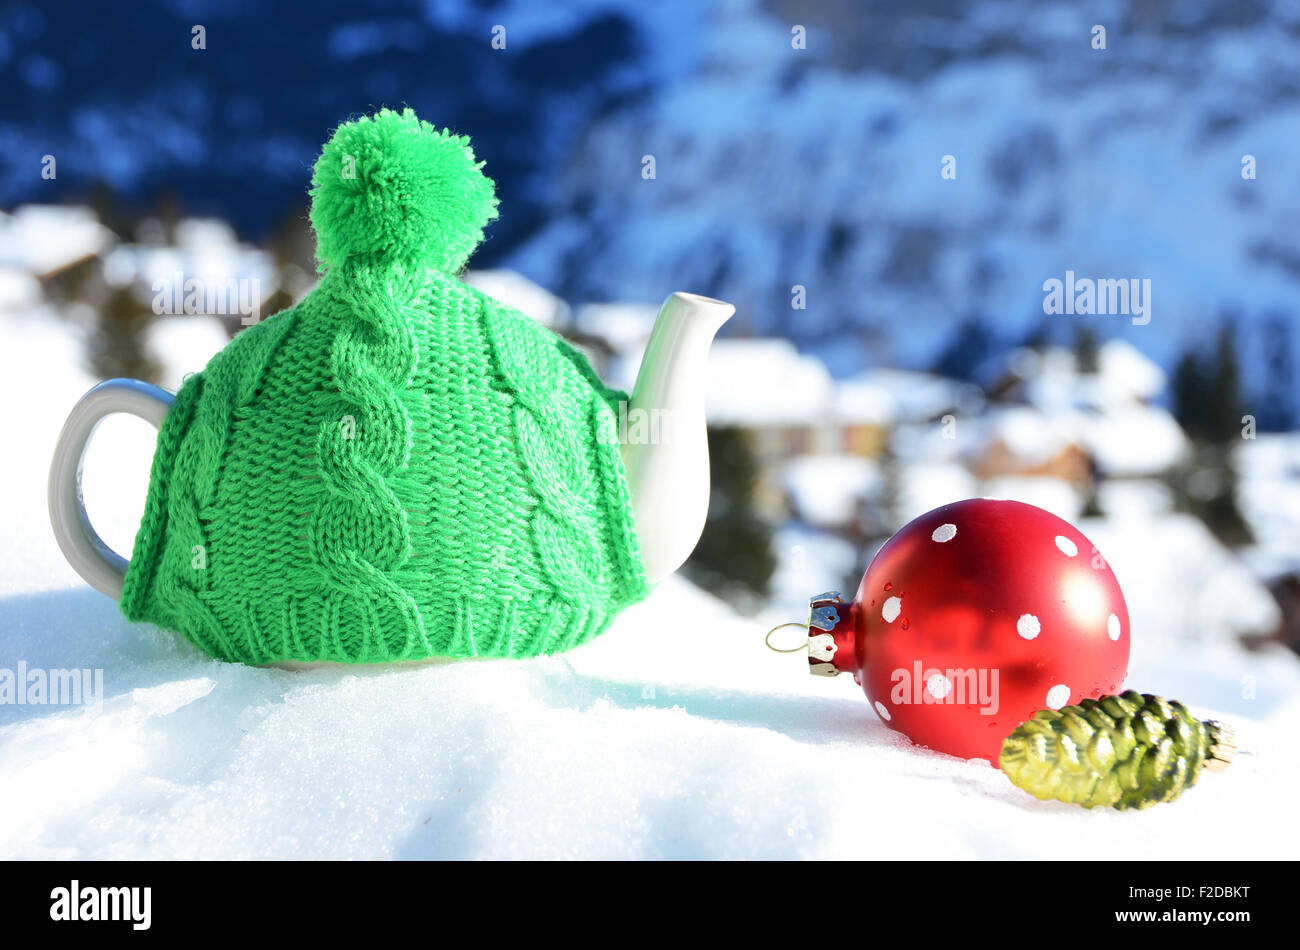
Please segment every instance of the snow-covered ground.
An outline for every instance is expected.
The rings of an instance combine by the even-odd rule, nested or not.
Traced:
[[[1167,693],[1237,723],[1245,752],[1226,774],[1207,777],[1175,804],[1139,813],[1094,812],[1030,799],[992,768],[920,750],[882,724],[849,678],[811,678],[801,659],[768,653],[762,634],[802,596],[842,580],[843,552],[813,536],[778,535],[783,562],[773,611],[746,619],[681,579],[670,580],[598,640],[567,655],[524,662],[486,661],[294,672],[218,664],[169,633],[126,622],[108,599],[87,588],[63,562],[47,526],[44,495],[47,463],[62,417],[90,384],[73,331],[38,313],[0,316],[0,400],[7,409],[0,554],[0,668],[102,668],[102,707],[0,706],[0,857],[700,857],[979,858],[1294,857],[1300,850],[1293,795],[1300,776],[1293,735],[1300,726],[1300,660],[1282,649],[1250,654],[1215,632],[1233,612],[1237,581],[1187,574],[1203,537],[1186,522],[1155,519],[1147,532],[1114,534],[1103,524],[1083,526],[1109,555],[1126,588],[1136,625],[1131,685]],[[144,424],[111,418],[102,426],[87,463],[87,497],[94,521],[120,550],[128,545],[143,498],[152,435]],[[196,368],[215,339],[195,331],[189,345]],[[1177,636],[1193,611],[1202,616],[1206,637]],[[1187,601],[1189,583],[1204,588],[1202,601]]]

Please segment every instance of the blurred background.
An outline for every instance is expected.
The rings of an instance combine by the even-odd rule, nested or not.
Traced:
[[[138,376],[174,388],[244,326],[248,308],[159,315],[157,281],[192,278],[237,292],[262,318],[302,298],[315,280],[306,190],[319,145],[342,119],[388,104],[468,135],[497,185],[502,210],[466,279],[575,341],[610,382],[629,389],[659,300],[678,288],[725,298],[739,308],[712,355],[709,407],[715,488],[709,526],[686,574],[746,615],[806,613],[807,596],[830,586],[853,590],[876,548],[901,524],[937,505],[978,494],[1027,500],[1079,524],[1115,567],[1150,662],[1144,688],[1156,688],[1161,659],[1188,649],[1219,676],[1201,695],[1223,709],[1295,681],[1300,635],[1300,248],[1300,1],[1140,0],[1092,3],[796,0],[348,3],[326,0],[305,8],[191,0],[124,7],[7,3],[0,11],[0,342],[9,353],[6,392],[11,401],[68,377]],[[1045,313],[1045,282],[1068,276],[1149,286],[1143,315]],[[59,396],[40,425],[56,428],[71,404]]]

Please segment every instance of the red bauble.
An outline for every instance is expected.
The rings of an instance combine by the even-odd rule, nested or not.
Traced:
[[[810,671],[825,675],[852,672],[882,720],[917,743],[955,756],[985,758],[996,765],[1003,738],[1037,711],[1119,692],[1127,672],[1130,630],[1126,604],[1115,576],[1090,541],[1069,523],[1036,507],[1014,501],[977,499],[947,505],[920,516],[895,534],[873,559],[851,605],[834,592],[813,599],[809,627]]]

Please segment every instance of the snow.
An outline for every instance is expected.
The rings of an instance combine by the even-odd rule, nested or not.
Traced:
[[[929,421],[949,412],[976,412],[982,407],[984,399],[976,387],[932,374],[884,368],[868,370],[846,379],[833,379],[819,358],[800,352],[791,341],[780,338],[734,338],[716,340],[710,354],[709,418],[711,423],[754,426],[801,425],[817,427],[833,423],[879,425]],[[628,331],[611,321],[618,340],[627,339]]]
[[[1098,374],[1106,390],[1116,398],[1129,397],[1140,400],[1156,398],[1164,389],[1167,382],[1166,373],[1153,361],[1147,358],[1129,342],[1117,339],[1105,342],[1098,348]]]
[[[608,302],[604,303],[586,303],[577,308],[574,323],[575,327],[584,332],[602,337],[617,351],[626,355],[639,363],[653,328],[659,309],[658,305],[647,303]]]
[[[1231,644],[1239,635],[1271,633],[1280,622],[1280,609],[1261,581],[1224,549],[1200,520],[1190,515],[1168,513],[1159,517],[1079,521],[1079,525],[1097,549],[1081,552],[1090,557],[1100,554],[1112,567],[1128,599],[1133,627],[1144,634],[1134,642],[1150,649],[1152,657],[1202,643]]]
[[[1011,373],[1022,380],[1026,402],[1047,411],[1076,407],[1108,408],[1146,402],[1159,396],[1167,386],[1167,375],[1162,368],[1126,340],[1114,339],[1100,344],[1097,351],[1096,373],[1079,373],[1074,352],[1061,347],[1051,347],[1041,350],[1018,348],[1000,359]]]
[[[12,215],[0,213],[0,264],[20,268],[39,276],[47,275],[103,251],[116,240],[111,231],[100,223],[92,210],[86,207],[29,204],[18,208]]]
[[[814,425],[827,421],[833,385],[829,373],[819,360],[799,353],[792,343],[783,339],[723,339],[715,342],[709,356],[707,399],[707,417],[710,424],[747,426]]]
[[[1174,506],[1173,494],[1168,486],[1154,479],[1105,480],[1098,488],[1098,504],[1107,517],[1120,521],[1128,521],[1162,515],[1172,510]]]
[[[1013,499],[1030,504],[1048,511],[1067,521],[1073,522],[1077,520],[1083,508],[1083,500],[1074,486],[1061,479],[1050,477],[1001,476],[985,480],[982,484],[980,494],[984,497]]]
[[[464,277],[464,282],[487,295],[520,311],[547,327],[556,328],[562,327],[568,323],[569,307],[565,302],[543,287],[514,271],[506,269],[469,270]]]
[[[1077,420],[1064,414],[1051,416],[1026,407],[997,407],[984,415],[980,422],[985,434],[985,443],[999,442],[1022,463],[1028,466],[1037,466],[1045,463],[1067,449],[1074,440],[1073,432],[1078,429]]]
[[[633,391],[642,359],[660,307],[652,303],[603,302],[583,304],[576,308],[573,323],[577,331],[602,338],[613,348],[614,354],[603,367],[603,377],[611,387],[629,392]]]
[[[783,466],[783,484],[795,510],[804,522],[817,527],[836,527],[850,522],[861,503],[881,488],[881,476],[878,466],[871,460],[856,455],[832,455],[800,456],[792,459]]]
[[[946,461],[922,460],[910,462],[902,466],[897,503],[897,520],[902,524],[937,507],[959,499],[980,495],[978,480],[962,465]]]
[[[1234,571],[1197,522],[1177,516],[1125,528],[1084,521],[1082,530],[1106,551],[1129,598],[1135,635],[1131,684],[1186,700],[1201,715],[1223,715],[1236,723],[1245,753],[1224,775],[1207,776],[1179,802],[1139,814],[1092,812],[1026,797],[993,768],[918,749],[884,723],[849,677],[809,677],[803,656],[777,656],[762,645],[769,626],[806,615],[808,594],[841,585],[865,566],[851,546],[819,532],[790,527],[777,531],[778,572],[770,608],[746,618],[680,578],[671,579],[595,641],[568,654],[530,661],[432,662],[408,667],[257,669],[208,660],[173,634],[126,622],[108,599],[84,586],[64,563],[47,527],[44,498],[46,467],[61,420],[89,384],[73,328],[39,315],[0,315],[0,398],[9,406],[7,463],[0,471],[0,667],[103,669],[103,702],[81,708],[0,705],[0,856],[21,858],[278,857],[864,858],[868,859],[1030,857],[1079,859],[1293,857],[1300,845],[1300,828],[1286,820],[1300,773],[1292,736],[1300,724],[1300,660],[1283,649],[1246,653],[1231,640],[1231,629],[1266,622],[1256,581]],[[152,437],[144,423],[112,430],[108,421],[93,442],[86,477],[92,519],[116,548],[126,550],[142,501]],[[928,506],[969,494],[948,462],[907,466],[910,497]],[[210,344],[193,336],[196,367]]]
[[[159,384],[174,391],[179,388],[185,376],[203,367],[207,361],[230,341],[230,337],[220,319],[209,315],[196,314],[190,315],[159,317],[150,323],[145,336],[145,347],[161,366]]]
[[[1240,508],[1258,543],[1250,557],[1271,575],[1292,572],[1300,573],[1300,474],[1300,433],[1259,434],[1255,439],[1243,441],[1235,457],[1239,475]]]
[[[983,397],[977,387],[933,374],[889,368],[877,368],[863,371],[838,384],[842,400],[852,403],[858,401],[888,408],[878,411],[873,421],[895,421],[903,423],[928,422],[950,412],[975,413],[983,407]]]
[[[792,521],[776,528],[773,537],[773,550],[777,557],[775,570],[769,585],[769,599],[776,612],[790,615],[786,619],[797,618],[806,619],[809,596],[825,590],[847,590],[850,576],[861,567],[854,546],[837,534]]]
[[[1172,415],[1162,408],[1134,403],[1130,405],[1113,407],[1104,413],[1088,419],[1083,428],[1081,442],[1104,475],[1126,477],[1158,474],[1175,467],[1189,451],[1189,440]]]
[[[883,425],[894,423],[898,410],[898,401],[888,387],[869,380],[851,379],[836,382],[833,397],[833,412],[836,420],[846,423],[861,423]]]
[[[0,310],[15,313],[31,309],[41,301],[42,289],[39,281],[28,269],[0,264]]]

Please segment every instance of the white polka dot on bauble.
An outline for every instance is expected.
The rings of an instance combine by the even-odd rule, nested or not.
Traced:
[[[1059,535],[1055,537],[1055,544],[1063,553],[1069,557],[1073,557],[1077,555],[1078,551],[1077,545],[1067,537]]]
[[[1113,613],[1109,615],[1107,622],[1107,629],[1109,637],[1112,641],[1118,641],[1121,635],[1121,622],[1116,614]]]
[[[1071,691],[1068,685],[1064,684],[1057,684],[1050,688],[1046,697],[1046,705],[1051,709],[1056,710],[1066,705],[1070,699]]]
[[[950,523],[945,523],[934,530],[931,537],[933,541],[940,543],[944,543],[954,538],[957,533],[957,529],[955,525]]]
[[[901,611],[901,599],[895,596],[885,600],[882,606],[881,617],[888,623],[892,623],[899,615]]]
[[[939,673],[933,673],[926,682],[926,688],[930,695],[936,699],[942,699],[946,697],[952,689],[952,683],[947,677]]]
[[[1017,621],[1017,631],[1020,636],[1027,640],[1035,639],[1041,631],[1041,624],[1037,617],[1031,614],[1022,614]]]
[[[878,700],[874,704],[875,709],[883,720],[887,722],[892,718],[890,713],[886,706]]]

